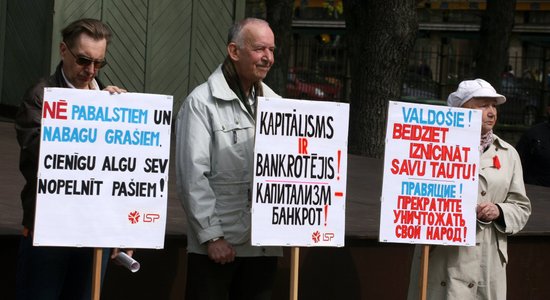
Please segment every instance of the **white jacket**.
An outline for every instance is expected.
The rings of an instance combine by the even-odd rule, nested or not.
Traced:
[[[531,213],[531,204],[526,194],[523,179],[523,174],[519,155],[512,146],[495,135],[495,139],[492,145],[481,155],[480,160],[478,203],[485,202],[492,202],[500,207],[505,221],[505,227],[496,222],[484,223],[478,220],[476,234],[476,246],[472,247],[458,246],[430,246],[427,299],[434,300],[451,300],[474,299],[495,300],[506,299],[506,266],[508,261],[507,242],[507,236],[519,232],[526,224]],[[418,299],[419,292],[418,285],[418,275],[420,271],[420,247],[416,247],[411,270],[411,280],[409,284],[409,300]],[[494,157],[498,157],[498,162],[496,166]]]
[[[196,87],[186,99],[179,112],[176,123],[176,168],[178,192],[188,219],[188,253],[207,254],[206,242],[216,237],[223,237],[235,248],[237,256],[282,256],[282,247],[257,247],[251,245],[251,231],[250,198],[253,175],[253,156],[255,121],[235,94],[228,85],[219,66],[211,75],[206,82]],[[263,83],[264,97],[280,97]]]

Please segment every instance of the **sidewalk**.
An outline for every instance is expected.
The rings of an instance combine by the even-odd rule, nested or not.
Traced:
[[[9,122],[0,122],[0,164],[1,168],[0,175],[0,235],[8,235],[19,234],[21,231],[21,226],[22,212],[20,198],[20,192],[24,183],[24,179],[18,169],[19,155],[19,147],[16,138],[16,134],[13,123]]]
[[[413,244],[378,243],[378,234],[380,210],[380,195],[382,184],[382,160],[349,155],[348,160],[348,178],[346,208],[346,246],[341,248],[329,247],[300,248],[300,299],[402,299],[406,297]],[[142,265],[142,270],[135,274],[110,264],[102,291],[102,299],[182,299],[185,291],[186,268],[185,215],[176,196],[175,187],[174,165],[172,160],[170,171],[167,228],[165,248],[159,250],[139,249],[135,255]],[[533,213],[527,225],[520,234],[509,239],[510,262],[508,269],[509,299],[520,299],[525,295],[531,295],[533,299],[549,299],[550,293],[547,282],[547,267],[550,262],[548,254],[550,250],[550,188],[527,186],[528,195],[532,201]],[[18,170],[19,148],[17,144],[13,123],[0,121],[0,192],[0,240],[4,246],[0,252],[3,258],[4,270],[0,287],[6,299],[13,299],[18,238],[22,213],[19,194],[24,182]],[[285,247],[285,256],[280,260],[274,300],[288,299],[290,276],[290,247]]]
[[[378,235],[383,161],[378,159],[349,155],[348,160],[348,174],[346,206],[346,237],[356,239],[377,239]],[[0,174],[0,235],[11,234],[18,234],[21,228],[20,224],[22,213],[19,194],[24,183],[24,180],[18,169],[19,149],[13,124],[9,122],[0,122],[0,164],[2,168]],[[527,193],[532,202],[533,212],[529,221],[520,235],[550,235],[550,223],[547,217],[550,213],[550,188],[526,185]],[[175,160],[171,158],[169,174],[169,189],[167,223],[166,235],[185,235],[186,231],[185,214],[177,197],[175,179]],[[171,157],[174,157],[174,143],[172,143]]]
[[[0,235],[10,235],[19,234],[21,231],[22,210],[21,206],[20,193],[25,181],[18,168],[19,156],[19,147],[16,138],[16,134],[13,122],[4,122],[0,121],[0,166],[2,166],[0,173]],[[173,162],[171,162],[169,173],[169,194],[167,218],[167,235],[184,235],[186,231],[186,224],[182,207],[176,196],[175,179],[175,171]]]

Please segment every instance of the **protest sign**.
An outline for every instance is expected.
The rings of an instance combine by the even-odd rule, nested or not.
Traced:
[[[37,246],[111,247],[132,248],[163,248],[166,222],[166,208],[168,196],[168,173],[170,149],[170,134],[172,118],[172,96],[134,93],[110,94],[105,91],[94,91],[74,89],[46,88],[44,93],[37,188],[37,201],[33,244]]]
[[[477,200],[479,161],[479,149],[481,130],[481,111],[477,110],[396,102],[389,101],[384,164],[384,172],[381,203],[380,228],[380,242],[459,245],[474,246],[475,242],[476,223],[475,210]]]
[[[345,209],[347,170],[347,149],[349,114],[349,105],[345,103],[326,102],[272,98],[260,98],[258,104],[254,158],[254,176],[252,198],[252,245],[312,246],[344,246],[345,228]]]

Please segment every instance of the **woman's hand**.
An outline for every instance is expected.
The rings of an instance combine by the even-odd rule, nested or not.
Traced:
[[[483,202],[485,203],[480,203],[477,207],[477,219],[478,219],[485,222],[490,222],[495,220],[500,216],[500,212],[496,204],[489,202]]]

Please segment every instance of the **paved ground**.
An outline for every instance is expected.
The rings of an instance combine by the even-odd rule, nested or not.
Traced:
[[[348,177],[346,219],[346,237],[356,239],[377,238],[378,231],[380,204],[379,200],[382,183],[382,161],[368,158],[350,155],[348,161]],[[23,183],[23,179],[18,170],[19,151],[12,122],[0,122],[0,164],[1,168],[0,175],[0,235],[18,234],[21,228],[20,223],[22,213],[20,205],[19,194]],[[547,216],[550,215],[550,189],[536,186],[527,186],[528,194],[532,201],[533,207],[533,213],[529,222],[521,234],[528,235],[550,235],[550,223]],[[172,159],[170,171],[167,229],[167,235],[178,235],[185,234],[186,230],[184,213],[176,197],[174,167]]]
[[[350,157],[350,169],[348,181],[357,183],[357,188],[348,191],[348,198],[352,209],[347,212],[356,217],[347,222],[347,234],[359,237],[373,237],[377,235],[379,208],[378,201],[364,201],[365,197],[376,193],[369,187],[374,186],[378,187],[376,191],[378,193],[382,182],[381,178],[381,161],[356,157]],[[18,169],[19,149],[16,139],[13,123],[0,121],[0,164],[2,168],[0,174],[0,235],[18,234],[21,228],[20,223],[22,216],[19,193],[24,183],[24,180]],[[167,231],[167,235],[178,235],[185,234],[186,230],[184,211],[176,197],[174,165],[172,159],[170,169]],[[375,164],[374,172],[363,172],[372,168]],[[378,195],[372,199],[379,199]]]
[[[17,142],[13,122],[0,122],[0,164],[1,168],[0,175],[0,235],[19,234],[21,230],[20,224],[22,217],[22,212],[19,194],[24,183],[24,180],[18,169],[19,153],[19,148]],[[173,166],[170,167],[169,197],[167,227],[167,234],[171,234],[176,235],[185,233],[185,225],[184,212],[179,202],[175,197],[174,170]]]
[[[19,225],[22,217],[22,213],[19,194],[24,182],[24,180],[18,169],[19,150],[16,139],[13,123],[7,122],[0,122],[0,179],[0,235],[13,234],[19,233],[21,228]]]
[[[380,207],[380,191],[382,184],[382,161],[350,155],[348,163],[348,180],[346,210],[346,247],[340,248],[327,247],[315,248],[301,248],[300,253],[300,299],[405,299],[407,291],[410,260],[412,256],[412,245],[377,242]],[[167,232],[165,248],[161,250],[139,249],[137,256],[143,267],[137,274],[118,267],[109,266],[102,292],[102,299],[180,299],[184,297],[186,276],[185,225],[184,213],[175,196],[172,164],[170,171]],[[509,240],[510,263],[508,269],[510,299],[521,299],[528,295],[533,299],[550,299],[547,279],[550,227],[550,189],[533,186],[526,186],[533,203],[533,214],[522,234]],[[21,215],[19,193],[24,181],[18,170],[18,148],[12,123],[0,121],[0,241],[3,246],[0,250],[0,256],[4,257],[0,279],[0,289],[6,299],[16,298],[14,292],[17,249]],[[286,247],[284,256],[279,262],[274,299],[288,299],[290,276],[290,248]]]

